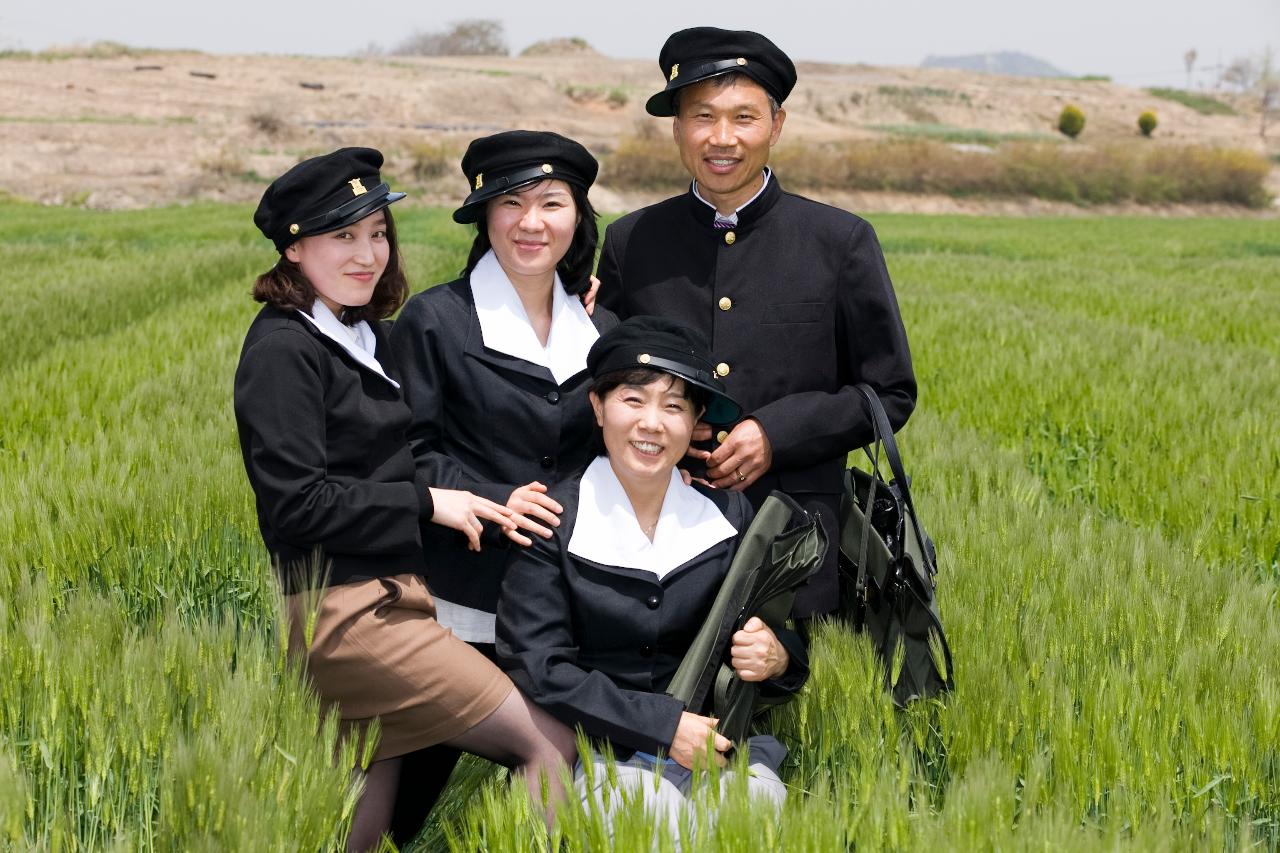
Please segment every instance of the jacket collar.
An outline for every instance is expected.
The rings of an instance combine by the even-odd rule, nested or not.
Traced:
[[[734,227],[740,220],[740,215],[742,211],[758,199],[766,190],[771,180],[772,172],[766,165],[763,171],[764,179],[760,188],[752,197],[733,211],[727,219],[731,219]],[[713,223],[721,219],[721,215],[716,206],[703,197],[699,191],[696,179],[691,184],[691,191],[693,195],[710,209],[713,219]]]
[[[683,482],[678,471],[673,469],[652,542],[644,535],[630,502],[607,457],[602,456],[593,461],[581,478],[577,514],[567,550],[573,555],[603,566],[643,570],[653,573],[659,580],[717,544],[737,535],[737,530],[711,501]]]
[[[488,349],[538,365],[549,371],[557,384],[563,384],[586,369],[586,356],[599,334],[580,302],[566,293],[557,273],[552,288],[551,328],[546,348],[540,344],[517,292],[491,250],[478,261],[469,278],[473,300],[484,346]]]
[[[365,321],[361,320],[353,326],[345,326],[321,300],[317,299],[313,305],[311,315],[299,309],[297,313],[304,317],[319,334],[335,343],[352,357],[360,366],[382,378],[399,390],[400,385],[387,374],[375,356],[377,345],[377,339],[370,325]]]
[[[750,232],[769,212],[781,197],[783,192],[777,174],[771,170],[769,176],[759,194],[737,211],[738,223],[731,229],[739,235]],[[689,190],[682,196],[686,212],[697,226],[718,239],[722,239],[725,231],[714,227],[715,215],[711,206],[697,195],[691,182]]]

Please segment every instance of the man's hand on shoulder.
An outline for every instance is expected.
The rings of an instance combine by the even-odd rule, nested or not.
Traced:
[[[601,282],[596,276],[592,275],[589,279],[591,285],[588,291],[581,295],[581,301],[588,316],[593,315],[596,302],[596,297],[600,287]]]

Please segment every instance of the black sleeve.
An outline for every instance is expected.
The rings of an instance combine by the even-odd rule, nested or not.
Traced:
[[[393,326],[390,338],[391,349],[401,375],[402,388],[412,414],[408,437],[420,475],[435,488],[464,489],[503,505],[517,486],[511,484],[480,482],[469,476],[457,461],[442,451],[446,377],[449,340],[443,320],[426,299],[414,298],[408,303]]]
[[[617,259],[616,237],[617,231],[611,224],[606,230],[596,276],[601,282],[597,297],[597,303],[614,313],[620,321],[626,319],[625,304],[620,264]]]
[[[837,347],[839,388],[833,392],[804,392],[785,396],[750,413],[762,426],[771,444],[774,467],[792,468],[812,465],[870,443],[873,433],[870,419],[855,384],[866,382],[878,392],[895,432],[905,424],[915,405],[917,390],[905,330],[879,242],[871,226],[860,219],[851,234],[837,289]]]
[[[549,541],[537,541],[529,548],[514,549],[506,573],[498,606],[496,648],[513,682],[531,699],[567,725],[580,725],[589,736],[608,739],[625,747],[652,753],[670,748],[684,707],[683,703],[665,694],[623,689],[601,671],[588,671],[577,664],[578,649],[572,630],[573,603],[559,564],[559,536]]]
[[[408,553],[420,547],[419,518],[432,507],[416,482],[333,481],[328,478],[324,369],[320,351],[304,333],[282,329],[265,336],[244,353],[235,378],[235,411],[242,438],[246,468],[252,487],[271,524],[284,540],[302,546],[317,546],[350,554]]]

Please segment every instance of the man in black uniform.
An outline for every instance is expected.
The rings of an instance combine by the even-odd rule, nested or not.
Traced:
[[[681,320],[705,332],[718,362],[716,371],[747,414],[731,429],[714,434],[704,425],[694,439],[714,440],[714,451],[690,451],[706,462],[707,478],[719,487],[745,491],[756,507],[775,488],[787,493],[821,516],[832,544],[824,566],[798,594],[795,613],[804,618],[832,611],[839,601],[836,568],[837,514],[847,453],[872,440],[872,425],[854,385],[865,381],[878,391],[895,431],[905,423],[915,405],[916,387],[906,336],[881,249],[871,225],[857,216],[786,192],[766,165],[771,147],[778,141],[787,114],[781,105],[796,83],[795,65],[777,46],[758,33],[703,27],[676,32],[663,46],[658,61],[668,85],[646,103],[649,114],[673,117],[673,133],[683,163],[693,179],[688,192],[625,216],[608,227],[599,267],[599,302],[619,315],[658,314]]]

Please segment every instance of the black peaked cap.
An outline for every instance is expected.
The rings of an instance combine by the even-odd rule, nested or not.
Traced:
[[[697,27],[679,31],[670,36],[660,51],[659,65],[667,81],[665,89],[649,98],[646,104],[646,112],[657,117],[675,115],[672,95],[676,90],[709,78],[737,71],[757,81],[780,106],[794,87],[798,76],[793,61],[767,37],[751,31],[733,31],[710,27]]]
[[[702,419],[712,424],[721,425],[735,423],[742,414],[741,406],[729,396],[720,379],[715,373],[706,339],[699,331],[682,323],[663,317],[639,315],[627,319],[597,339],[587,355],[587,367],[593,379],[616,371],[637,368],[648,368],[672,375],[710,392],[711,397]]]
[[[464,202],[453,214],[454,222],[469,223],[479,220],[485,203],[490,199],[524,185],[546,179],[558,179],[588,190],[598,174],[598,161],[580,143],[556,133],[542,131],[512,130],[473,140],[462,158],[461,167],[471,190]]]
[[[265,191],[254,215],[254,223],[282,254],[290,244],[303,237],[329,232],[347,226],[405,197],[404,193],[392,192],[381,179],[379,170],[383,163],[383,155],[378,150],[360,147],[349,147],[302,161],[271,183]]]

